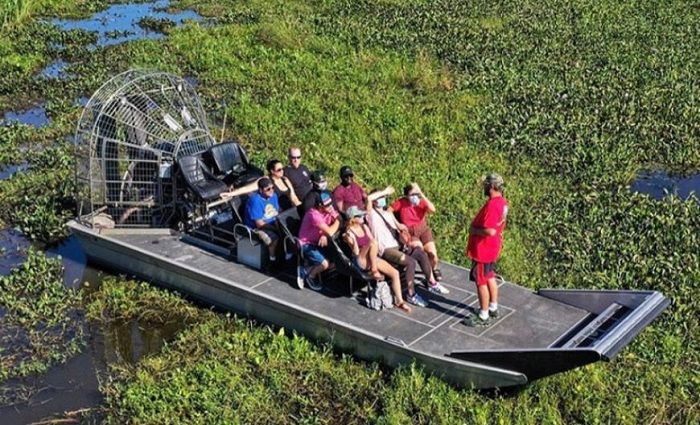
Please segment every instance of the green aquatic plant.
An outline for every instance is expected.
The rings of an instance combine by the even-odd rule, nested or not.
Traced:
[[[7,276],[0,277],[0,304],[5,312],[0,318],[0,383],[12,378],[45,372],[50,366],[62,362],[76,354],[82,349],[84,332],[80,318],[80,310],[81,296],[79,292],[66,288],[63,284],[63,270],[60,259],[50,259],[37,250],[30,249],[23,264],[15,269]]]

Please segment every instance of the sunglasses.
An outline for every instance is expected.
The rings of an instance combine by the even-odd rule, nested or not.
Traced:
[[[297,156],[291,156],[290,154],[289,158],[292,159],[301,159],[301,155]]]
[[[283,171],[283,168],[276,168],[278,169],[274,169],[271,171],[275,172],[279,172]]]
[[[270,191],[274,189],[273,186],[269,186],[267,187],[266,187],[262,190],[266,191]]]

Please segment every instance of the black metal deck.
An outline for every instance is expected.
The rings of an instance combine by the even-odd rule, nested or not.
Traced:
[[[410,348],[442,356],[457,351],[474,350],[547,348],[569,330],[587,318],[588,312],[536,294],[526,289],[506,282],[501,284],[499,304],[501,315],[495,323],[485,328],[469,328],[460,323],[478,304],[474,284],[468,281],[468,270],[442,262],[443,284],[452,292],[444,296],[430,293],[420,285],[417,291],[430,303],[427,308],[414,307],[410,315],[397,310],[373,311],[363,305],[364,292],[355,293],[352,297],[343,294],[343,283],[335,282],[319,293],[308,289],[299,290],[294,284],[295,276],[282,272],[270,276],[234,262],[220,255],[183,241],[177,235],[121,234],[110,237],[190,267],[205,271],[233,284],[244,285],[256,291],[322,314],[336,321],[364,329],[375,334],[401,341]]]

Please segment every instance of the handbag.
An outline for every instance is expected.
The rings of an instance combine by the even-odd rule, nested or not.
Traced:
[[[389,223],[380,211],[377,211],[377,213],[382,219],[390,231],[392,235],[399,245],[399,247],[403,252],[410,245],[412,238],[408,230],[406,229],[399,230],[390,225]]]

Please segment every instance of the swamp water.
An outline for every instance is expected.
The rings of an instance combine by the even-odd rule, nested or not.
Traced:
[[[629,189],[633,192],[647,194],[656,199],[661,199],[669,194],[676,195],[682,199],[687,199],[693,193],[700,198],[700,173],[692,175],[681,175],[671,174],[662,170],[646,170],[639,173]]]
[[[0,416],[3,424],[25,423],[34,422],[53,415],[97,406],[102,400],[99,385],[100,376],[106,376],[109,366],[113,364],[135,364],[143,357],[160,351],[164,344],[172,339],[185,325],[176,321],[159,325],[147,324],[131,321],[122,323],[114,323],[104,327],[85,323],[86,338],[85,345],[81,353],[69,359],[63,364],[53,367],[45,374],[10,380],[0,385],[0,395],[26,395],[16,403],[0,407]],[[101,282],[108,274],[87,264],[85,253],[76,239],[72,237],[46,250],[47,257],[61,256],[64,269],[64,284],[68,287],[89,293],[98,289]],[[0,246],[6,250],[0,261],[4,275],[9,273],[11,262],[13,267],[19,265],[25,257],[22,253],[31,245],[20,233],[13,230],[0,231]],[[12,244],[19,248],[13,251]],[[11,252],[9,259],[4,257]]]
[[[160,325],[144,324],[133,321],[101,327],[86,323],[86,345],[80,354],[38,376],[10,380],[0,385],[0,396],[21,395],[22,401],[0,407],[0,424],[10,424],[35,422],[53,415],[97,406],[103,400],[99,388],[99,377],[105,374],[110,364],[133,364],[149,354],[156,353],[185,326],[181,323],[172,322]],[[146,21],[165,26],[179,26],[188,20],[201,21],[202,17],[192,10],[169,13],[169,0],[159,0],[151,3],[116,4],[84,20],[67,20],[55,19],[50,22],[64,30],[79,29],[98,32],[97,48],[143,39],[159,39],[165,37],[163,33],[147,28]],[[84,252],[75,238],[69,238],[60,244],[50,247],[41,247],[49,257],[60,256],[64,267],[64,283],[67,287],[87,292],[96,291],[106,274],[88,265]],[[33,244],[18,231],[11,229],[0,230],[0,274],[6,275],[25,260],[27,251]],[[29,109],[17,112],[7,112],[0,121],[0,126],[16,122],[40,128],[51,123],[43,101]],[[67,77],[65,70],[70,64],[58,59],[39,72],[39,77],[62,79]],[[26,170],[27,164],[0,167],[0,180]],[[85,106],[89,99],[83,96],[75,101],[79,106]],[[197,80],[189,76],[190,83],[196,86]],[[0,318],[7,313],[0,307]]]

